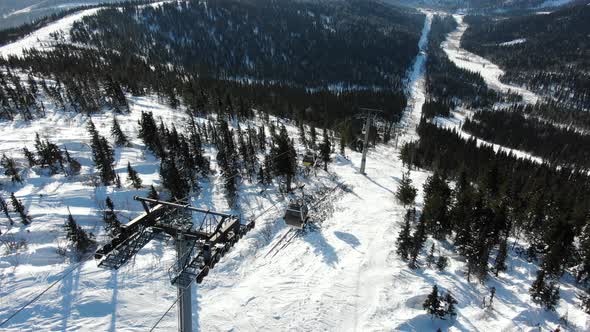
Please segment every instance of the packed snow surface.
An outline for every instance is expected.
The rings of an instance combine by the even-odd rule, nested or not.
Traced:
[[[52,23],[51,23],[29,35],[12,43],[0,47],[0,55],[7,57],[10,55],[21,56],[25,49],[38,48],[44,48],[54,43],[55,39],[51,36],[57,32],[64,32],[64,38],[69,38],[69,31],[75,22],[86,16],[94,15],[101,8],[92,8],[94,9],[83,10],[67,16]]]
[[[504,42],[497,44],[500,46],[511,46],[521,44],[526,42],[526,38],[518,38],[520,39],[515,39],[510,41]]]
[[[454,32],[450,33],[445,41],[441,45],[449,58],[457,66],[480,74],[491,89],[505,93],[511,92],[521,95],[525,102],[535,104],[540,97],[536,94],[522,87],[513,85],[506,84],[500,81],[500,78],[505,72],[495,64],[484,58],[468,51],[461,47],[461,38],[469,26],[464,21],[462,15],[456,14],[453,16],[458,23],[458,27]]]

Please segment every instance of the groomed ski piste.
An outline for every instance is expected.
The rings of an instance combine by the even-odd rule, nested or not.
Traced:
[[[438,328],[451,331],[546,331],[555,329],[560,323],[560,317],[567,316],[572,331],[590,330],[590,321],[576,304],[576,289],[568,275],[564,276],[557,312],[549,312],[531,302],[528,291],[538,268],[511,251],[507,263],[509,270],[496,278],[491,276],[485,284],[467,283],[463,259],[454,252],[452,242],[428,239],[423,247],[428,249],[433,241],[450,262],[445,272],[424,267],[413,271],[395,253],[395,241],[403,223],[404,207],[396,201],[394,194],[406,168],[399,159],[399,146],[378,145],[368,153],[366,176],[359,173],[361,154],[346,149],[346,157],[334,153],[328,174],[321,170],[307,179],[298,179],[311,192],[344,183],[323,206],[319,228],[296,238],[273,257],[264,256],[287,230],[282,218],[285,199],[273,188],[260,195],[261,187],[244,182],[240,187],[240,205],[244,220],[277,205],[256,221],[257,225],[216,266],[198,287],[193,287],[193,330],[217,331],[434,331]],[[93,172],[85,117],[53,110],[48,106],[48,117],[27,122],[0,122],[0,153],[8,153],[24,164],[20,148],[31,147],[36,132],[70,151],[83,165],[82,173],[75,178],[49,177],[34,171],[28,172],[22,185],[11,185],[3,175],[1,193],[5,197],[12,191],[24,202],[33,219],[31,226],[24,227],[18,222],[7,232],[8,222],[2,215],[0,223],[3,234],[26,240],[28,248],[15,254],[0,254],[0,323],[56,281],[55,286],[11,319],[2,329],[8,331],[148,331],[176,299],[176,288],[171,286],[166,271],[176,261],[172,242],[152,241],[130,262],[117,271],[99,269],[93,260],[77,263],[57,254],[58,244],[65,241],[63,227],[68,207],[78,222],[102,241],[101,203],[108,196],[114,199],[119,217],[122,221],[135,216],[142,208],[130,197],[146,194],[147,190],[116,189],[92,186],[88,177]],[[127,161],[139,172],[145,186],[159,185],[158,162],[137,140],[137,121],[142,111],[150,111],[169,125],[176,124],[180,128],[185,121],[184,112],[171,109],[155,97],[129,98],[131,113],[117,116],[119,122],[132,141],[132,147],[116,148],[116,169],[124,180]],[[424,101],[424,61],[427,55],[426,44],[421,40],[421,49],[408,81],[409,105],[402,121],[406,126],[401,142],[417,139],[415,129]],[[452,320],[433,320],[422,308],[422,303],[434,284],[444,291],[450,291],[458,301],[458,316]],[[217,175],[204,182],[196,204],[220,211],[228,211]],[[423,204],[422,187],[430,172],[417,169],[409,174],[419,191],[415,207],[420,211]],[[106,112],[91,116],[100,133],[108,137],[112,114]],[[156,330],[176,330],[174,309],[161,321]],[[497,290],[494,309],[482,309],[481,303],[492,286]],[[286,124],[291,137],[298,137],[297,128],[286,120],[274,119]],[[431,18],[429,14],[423,30],[423,40],[427,40]],[[518,248],[525,243],[521,239],[512,239]],[[214,169],[213,148],[207,148]],[[61,280],[64,272],[73,267],[73,272]]]

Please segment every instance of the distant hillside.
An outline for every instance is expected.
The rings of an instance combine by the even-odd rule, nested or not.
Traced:
[[[40,18],[79,6],[88,5],[92,5],[100,3],[106,3],[115,2],[118,0],[2,0],[0,3],[0,29],[4,29],[18,26],[25,23],[29,23]]]
[[[479,16],[472,16],[465,18],[470,26],[463,37],[462,44],[466,49],[485,57],[502,66],[507,72],[504,80],[527,85],[533,89],[552,94],[558,99],[574,103],[584,108],[590,108],[590,98],[586,95],[590,85],[590,42],[588,38],[590,34],[590,6],[584,4],[561,9],[551,13],[528,15],[506,18],[494,18]]]

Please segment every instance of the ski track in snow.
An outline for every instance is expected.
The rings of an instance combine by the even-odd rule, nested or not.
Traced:
[[[484,80],[491,89],[504,93],[511,92],[521,95],[524,101],[531,104],[535,104],[539,100],[539,96],[529,90],[518,86],[501,83],[500,78],[505,72],[496,65],[487,59],[463,49],[460,44],[463,35],[469,26],[463,21],[463,15],[455,14],[453,16],[458,25],[457,29],[449,34],[446,40],[441,43],[441,46],[451,61],[461,68],[469,70],[481,74]]]
[[[427,58],[428,36],[431,26],[433,13],[426,13],[426,17],[419,42],[418,46],[419,52],[406,79],[406,93],[408,97],[408,104],[401,121],[401,125],[403,129],[403,134],[400,139],[402,147],[405,142],[416,140],[419,138],[415,130],[420,121],[423,106],[425,102],[425,71]]]

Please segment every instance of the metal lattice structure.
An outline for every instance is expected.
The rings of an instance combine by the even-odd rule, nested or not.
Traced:
[[[193,282],[201,283],[203,279],[215,265],[241,237],[254,227],[253,221],[247,224],[242,224],[239,216],[196,208],[185,202],[170,202],[138,197],[133,198],[143,204],[144,212],[126,225],[121,226],[121,232],[109,242],[95,252],[95,257],[100,267],[111,269],[118,269],[136,254],[148,243],[155,239],[159,240],[171,237],[176,241],[177,261],[168,270],[169,277],[172,284],[177,286],[179,297],[179,331],[191,331],[192,320],[191,316],[191,295],[190,288]]]

